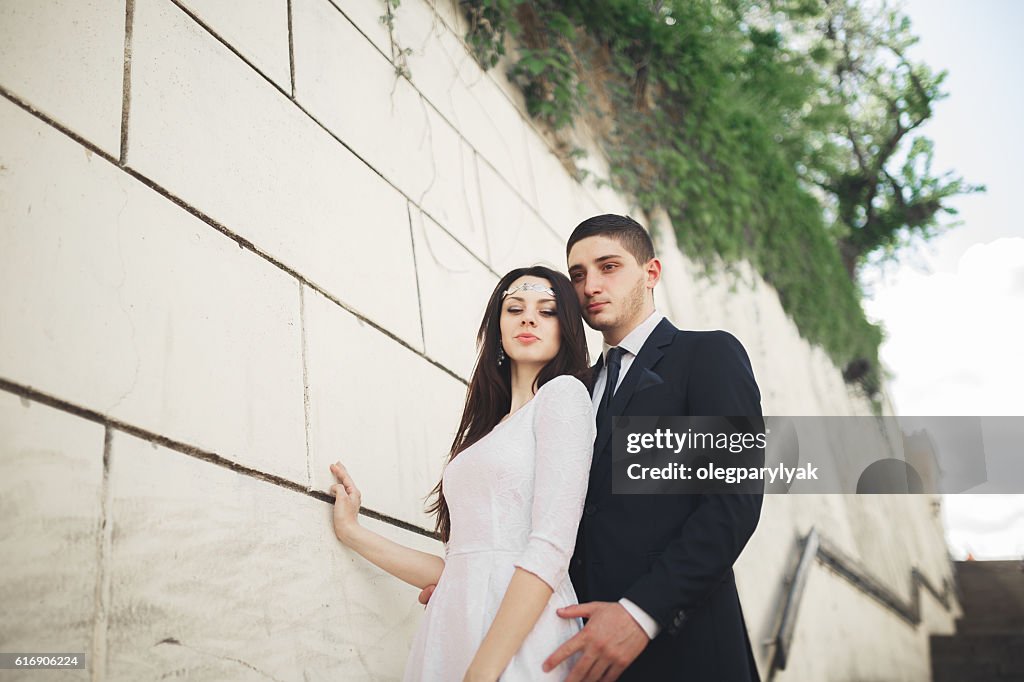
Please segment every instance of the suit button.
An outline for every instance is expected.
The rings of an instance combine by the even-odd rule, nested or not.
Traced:
[[[582,559],[578,558],[573,558],[572,561],[572,566],[576,568],[578,568],[582,566]]]
[[[597,506],[593,504],[587,504],[584,509],[585,515],[591,516],[595,514],[597,510]]]

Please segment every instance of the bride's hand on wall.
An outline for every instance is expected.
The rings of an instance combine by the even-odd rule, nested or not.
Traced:
[[[358,515],[361,503],[361,495],[351,476],[339,461],[329,466],[331,471],[339,482],[331,486],[330,492],[335,498],[333,514],[333,522],[335,533],[339,540],[345,544],[355,528],[359,528]]]
[[[338,482],[330,487],[329,492],[335,499],[333,511],[333,525],[336,536],[347,548],[386,572],[420,589],[438,583],[444,568],[444,560],[435,554],[416,550],[399,544],[360,524],[358,518],[361,502],[361,495],[352,477],[339,461],[329,467]]]

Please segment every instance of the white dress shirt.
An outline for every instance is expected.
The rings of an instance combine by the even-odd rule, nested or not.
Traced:
[[[615,388],[617,390],[639,352],[655,328],[665,317],[655,310],[652,314],[631,331],[617,346],[623,350],[618,378]],[[651,616],[630,600],[623,598],[618,601],[652,640],[660,631],[660,626]],[[596,378],[592,397],[595,414],[596,414],[604,392],[607,381],[607,352],[611,347],[606,343],[603,348],[602,355],[605,360]]]

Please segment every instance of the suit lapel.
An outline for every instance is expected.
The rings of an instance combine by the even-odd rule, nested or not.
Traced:
[[[665,317],[654,329],[642,347],[612,398],[610,415],[604,424],[599,423],[591,471],[593,476],[597,463],[604,458],[603,454],[611,437],[612,429],[611,416],[623,415],[635,393],[642,377],[653,369],[664,355],[660,349],[671,343],[677,330]]]

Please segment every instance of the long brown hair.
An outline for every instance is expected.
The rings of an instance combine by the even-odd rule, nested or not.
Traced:
[[[514,269],[501,278],[490,297],[477,336],[478,356],[468,388],[463,414],[448,457],[449,463],[461,452],[488,434],[511,409],[511,361],[498,364],[498,349],[500,341],[500,319],[504,292],[517,279],[524,276],[532,276],[548,280],[555,294],[557,319],[560,329],[561,345],[554,358],[541,369],[535,381],[534,392],[553,378],[568,374],[589,381],[589,357],[579,303],[570,280],[564,275],[547,267],[537,265],[530,267]],[[425,511],[436,514],[435,529],[446,543],[450,536],[450,515],[443,491],[443,480],[438,482],[430,494],[433,500]]]

